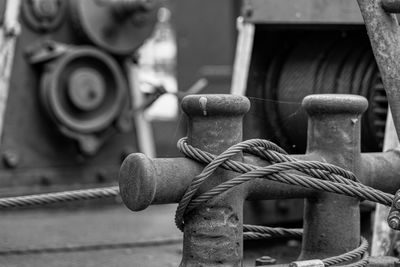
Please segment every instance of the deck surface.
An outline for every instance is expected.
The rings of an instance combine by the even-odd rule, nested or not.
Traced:
[[[55,210],[33,210],[13,212],[5,212],[1,214],[0,225],[0,266],[116,266],[178,266],[181,255],[181,235],[173,223],[174,205],[154,206],[145,211],[138,213],[134,213],[122,206],[113,206],[100,209],[59,211]]]
[[[20,267],[29,266],[85,267],[96,266],[131,266],[138,267],[179,266],[182,252],[181,234],[174,224],[173,219],[176,205],[168,205],[152,206],[145,211],[134,213],[121,205],[90,209],[46,210],[30,210],[6,212],[1,212],[0,227],[0,266]],[[249,244],[245,250],[245,266],[254,266],[254,259],[259,256],[264,255],[276,256],[278,252],[286,251],[285,258],[294,259],[298,251],[299,247],[289,250],[276,247],[274,252],[265,249],[257,244]],[[283,246],[287,245],[286,241]]]

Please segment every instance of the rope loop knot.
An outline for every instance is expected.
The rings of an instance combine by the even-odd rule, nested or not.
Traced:
[[[177,144],[179,150],[187,157],[206,165],[202,172],[194,178],[178,205],[175,216],[175,223],[182,232],[184,228],[184,216],[189,212],[215,197],[249,181],[256,178],[260,178],[306,188],[349,196],[364,200],[368,200],[389,206],[392,204],[394,196],[362,184],[352,172],[331,164],[315,161],[301,161],[290,156],[281,148],[272,142],[261,139],[253,139],[244,141],[232,146],[217,156],[189,145],[186,137],[179,140]],[[303,229],[290,229],[248,225],[243,225],[243,239],[257,239],[275,237],[301,238]],[[368,264],[368,257],[367,253],[368,243],[365,238],[361,238],[360,246],[349,252],[323,260],[324,264],[328,266],[352,260],[362,256],[361,260],[355,263],[343,266],[362,267]],[[241,174],[218,185],[194,198],[200,187],[219,167]],[[261,167],[232,160],[231,158],[241,152],[248,153],[268,161],[271,165]]]

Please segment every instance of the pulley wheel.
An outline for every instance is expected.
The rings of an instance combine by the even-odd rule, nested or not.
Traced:
[[[46,71],[43,76],[41,84],[41,95],[42,101],[50,114],[55,120],[58,125],[79,133],[91,133],[100,131],[106,128],[118,117],[125,102],[127,93],[126,82],[117,63],[111,57],[100,51],[92,48],[79,48],[71,49],[62,56],[47,64]]]
[[[145,40],[152,34],[155,25],[157,21],[157,16],[158,8],[155,7],[148,10],[139,10],[133,8],[124,13],[120,13],[120,8],[116,8],[123,4],[129,4],[130,1],[79,0],[72,0],[70,2],[73,25],[80,34],[87,40],[105,50],[111,53],[119,55],[129,55],[142,45]]]

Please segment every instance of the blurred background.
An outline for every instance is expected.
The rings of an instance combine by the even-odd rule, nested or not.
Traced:
[[[153,157],[171,157],[180,156],[175,142],[186,134],[186,121],[179,107],[180,100],[187,94],[200,93],[229,93],[236,42],[236,20],[240,12],[240,2],[228,0],[215,1],[119,0],[0,0],[0,138],[0,197],[6,197],[117,185],[119,167],[129,153],[140,152]],[[0,266],[177,266],[181,256],[181,235],[172,222],[175,204],[155,207],[139,215],[126,210],[119,197],[93,201],[82,201],[31,208],[15,208],[1,211]]]
[[[180,100],[187,94],[234,93],[248,96],[253,107],[245,118],[244,138],[265,138],[273,141],[291,153],[305,153],[307,122],[301,103],[304,96],[314,93],[350,93],[364,95],[371,105],[363,118],[362,147],[364,152],[381,151],[387,114],[387,100],[356,0],[110,0],[0,0],[0,138],[0,197],[12,196],[116,185],[121,162],[131,153],[140,152],[152,157],[177,157],[181,155],[175,143],[186,134],[186,120],[179,107]],[[32,209],[17,208],[0,212],[0,266],[178,266],[181,256],[181,235],[173,223],[174,205],[155,206],[143,212],[133,213],[126,209],[118,197],[112,199],[59,204]],[[302,224],[302,200],[280,200],[245,204],[245,221],[250,223],[296,227]],[[294,259],[301,246],[297,240],[278,242],[274,253],[283,253],[283,260]],[[246,243],[246,262],[251,265],[257,255],[263,255],[266,244]],[[362,215],[369,219],[374,206],[364,205]],[[364,231],[370,231],[368,219]]]

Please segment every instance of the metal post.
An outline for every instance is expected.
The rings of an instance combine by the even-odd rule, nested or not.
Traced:
[[[341,254],[358,247],[360,241],[359,200],[345,196],[317,191],[302,187],[286,185],[278,182],[261,179],[254,179],[222,194],[189,213],[185,217],[183,257],[181,266],[242,266],[242,205],[244,199],[307,198],[306,202],[303,245],[300,259],[324,258]],[[396,162],[400,157],[396,151],[384,153],[360,154],[360,119],[367,106],[367,99],[353,95],[314,95],[306,98],[303,105],[310,116],[308,154],[293,156],[301,160],[316,160],[337,165],[354,172],[363,183],[379,187],[389,193],[394,185],[400,184],[398,177],[400,167]],[[129,155],[123,164],[120,173],[120,190],[123,201],[131,210],[138,211],[144,209],[152,204],[175,203],[180,201],[196,175],[205,167],[189,158],[151,159],[140,153]],[[189,117],[188,134],[188,142],[193,146],[208,152],[219,154],[242,139],[241,122],[242,117],[249,107],[249,102],[244,97],[229,95],[187,96],[183,101],[182,107]],[[220,168],[200,188],[199,195],[238,174]],[[257,165],[264,166],[270,164],[262,160],[240,155],[234,159]],[[391,181],[391,187],[377,181]],[[379,180],[374,178],[380,176]]]
[[[185,221],[183,255],[181,266],[242,266],[242,207],[243,199],[240,187],[223,195],[188,214],[184,217]],[[213,95],[205,96],[198,95],[186,97],[182,103],[182,108],[188,117],[188,143],[203,150],[216,154],[222,153],[226,149],[242,140],[242,118],[250,107],[249,101],[243,97],[228,97],[224,95]],[[217,185],[232,178],[234,174],[223,171],[219,171],[209,179],[200,192],[204,192]]]
[[[307,153],[316,153],[324,161],[341,167],[351,171],[357,175],[360,171],[361,162],[360,143],[360,131],[361,115],[366,109],[368,105],[367,100],[361,96],[349,95],[313,95],[305,98],[302,104],[309,116]],[[305,199],[304,226],[304,232],[300,259],[319,259],[344,253],[358,247],[360,240],[359,200],[344,196],[328,193],[319,193]]]

